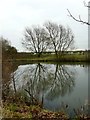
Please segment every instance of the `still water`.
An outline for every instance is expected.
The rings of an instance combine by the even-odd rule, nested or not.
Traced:
[[[11,73],[14,75],[14,82],[11,83],[11,88],[17,92],[21,92],[24,97],[25,95],[26,99],[30,100],[30,95],[31,95],[36,99],[41,102],[43,99],[43,108],[53,111],[59,111],[63,110],[67,112],[70,116],[72,116],[74,115],[76,111],[80,111],[83,110],[84,112],[87,111],[88,95],[88,67],[85,65],[73,65],[55,64],[49,64],[37,63],[37,64],[19,65],[16,71],[13,72],[15,73]]]

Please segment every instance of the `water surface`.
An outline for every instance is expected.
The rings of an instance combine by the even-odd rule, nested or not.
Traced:
[[[55,64],[49,64],[37,63],[37,64],[19,65],[16,71],[14,71],[14,81],[10,84],[11,88],[12,89],[16,92],[21,92],[23,96],[25,96],[27,100],[30,100],[30,94],[36,99],[41,102],[42,102],[43,99],[43,107],[46,109],[53,111],[58,111],[63,110],[67,112],[68,112],[69,115],[72,116],[77,113],[74,112],[85,110],[84,111],[88,110],[87,109],[88,93],[88,67],[85,65],[73,65]]]

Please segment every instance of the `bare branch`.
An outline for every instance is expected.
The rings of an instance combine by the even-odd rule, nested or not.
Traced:
[[[50,41],[50,42],[52,45],[56,55],[58,58],[58,53],[61,54],[62,52],[67,50],[71,48],[72,45],[73,47],[74,43],[74,38],[73,40],[74,36],[70,28],[65,28],[64,26],[56,24],[57,23],[47,22],[49,23],[45,24],[46,30],[48,31],[48,35],[50,38],[49,37]]]
[[[22,43],[24,46],[26,48],[32,52],[38,53],[38,57],[40,57],[41,53],[46,51],[48,46],[49,46],[48,42],[47,41],[47,32],[43,29],[45,28],[37,27],[32,28],[34,29],[28,28],[25,29],[25,33],[24,38]]]
[[[90,25],[90,23],[82,20],[80,16],[79,17],[78,19],[75,18],[67,8],[67,10],[68,12],[70,17],[74,19],[75,21],[88,25]]]

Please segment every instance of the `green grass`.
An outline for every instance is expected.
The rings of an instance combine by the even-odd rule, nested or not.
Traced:
[[[28,106],[24,104],[22,105],[23,104],[8,103],[9,104],[5,103],[4,104],[4,105],[2,109],[2,112],[3,118],[30,118],[28,119],[33,118],[31,119],[36,118],[34,119],[39,118],[65,118],[65,120],[69,119],[68,118],[68,115],[63,111],[57,112],[53,112],[46,110],[42,108],[39,108],[41,107],[37,105],[36,107],[36,105],[32,105]]]
[[[17,61],[35,61],[35,62],[39,61],[43,62],[54,61],[69,62],[82,62],[89,61],[86,54],[68,54],[60,56],[59,54],[58,59],[55,54],[43,54],[39,57],[36,55],[31,55],[30,57],[30,55],[26,57],[26,56],[21,57],[23,56],[18,57],[18,56],[14,59]]]
[[[70,116],[62,109],[58,112],[55,112],[51,111],[41,108],[39,107],[41,106],[36,105],[32,105],[28,106],[24,104],[20,104],[10,103],[4,102],[3,105],[4,103],[2,110],[2,115],[4,119],[7,118],[13,118],[13,119],[15,118],[20,119],[24,118],[35,119],[55,119],[60,120],[58,119],[63,120],[69,120]],[[79,114],[77,115],[73,118],[71,119],[74,120],[85,120],[89,118],[90,118],[90,117],[85,115],[83,117],[82,114]]]

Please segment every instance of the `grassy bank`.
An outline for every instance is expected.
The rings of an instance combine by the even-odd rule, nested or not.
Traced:
[[[4,118],[10,119],[8,118],[16,119],[20,120],[24,118],[27,119],[27,118],[30,119],[34,119],[41,120],[43,119],[48,120],[46,119],[55,120],[53,119],[60,120],[85,120],[90,119],[88,116],[80,114],[76,115],[74,118],[70,118],[69,115],[66,114],[64,110],[62,110],[58,112],[54,112],[46,110],[42,108],[38,105],[32,105],[28,106],[24,104],[6,103],[4,101],[4,106],[2,110],[2,115],[4,120],[6,119]]]
[[[42,118],[49,119],[47,118],[53,119],[51,118],[56,119],[61,119],[68,120],[69,117],[68,116],[63,110],[59,112],[53,112],[46,110],[42,108],[41,109],[39,105],[32,105],[28,106],[24,104],[18,104],[12,103],[14,104],[10,103],[6,103],[8,102],[4,103],[4,108],[3,106],[2,112],[3,118],[22,118],[37,119],[44,119]]]
[[[65,54],[61,55],[57,55],[59,56],[57,58],[55,54],[42,54],[39,58],[37,54],[31,54],[27,53],[29,54],[23,54],[19,53],[15,55],[14,58],[16,61],[24,61],[39,62],[89,62],[90,60],[88,56],[88,54],[77,54],[79,53],[73,54],[67,54],[63,55]]]

